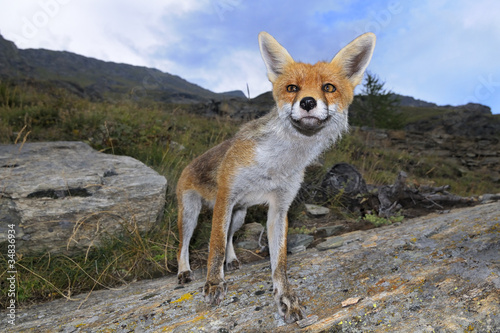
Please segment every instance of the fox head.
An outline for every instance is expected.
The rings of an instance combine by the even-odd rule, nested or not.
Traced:
[[[278,43],[272,36],[262,31],[259,35],[259,42],[261,53],[267,69],[267,75],[273,86],[273,96],[277,105],[279,116],[287,119],[296,130],[305,135],[311,136],[328,126],[329,123],[344,122],[341,127],[347,128],[347,110],[353,99],[354,89],[361,81],[372,56],[376,38],[373,33],[366,33],[358,37],[338,52],[330,62],[319,62],[313,65],[294,61],[285,48]]]

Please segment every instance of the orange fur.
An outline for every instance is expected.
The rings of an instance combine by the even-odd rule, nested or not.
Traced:
[[[231,195],[234,180],[239,168],[248,166],[254,163],[254,151],[255,145],[252,141],[235,140],[234,144],[230,147],[219,165],[217,180],[218,187],[213,214],[212,229],[210,241],[210,250],[207,269],[209,272],[219,268],[223,264],[227,238],[224,226],[224,223],[231,217],[226,215],[233,213],[227,210],[230,204],[228,201]]]
[[[178,257],[182,246],[183,238],[182,213],[184,209],[182,195],[187,191],[197,191],[207,201],[215,203],[211,237],[211,248],[218,249],[222,244],[225,248],[225,236],[220,231],[222,228],[222,222],[227,217],[224,208],[227,204],[226,199],[228,198],[234,176],[237,172],[238,168],[247,166],[253,163],[254,151],[255,144],[251,141],[247,141],[239,139],[226,141],[208,151],[203,155],[197,158],[183,170],[179,179],[176,190],[177,197],[179,205],[178,224],[180,243]],[[209,257],[209,270],[214,258],[213,251],[211,251],[212,257]]]
[[[325,104],[329,105],[335,102],[339,103],[339,110],[343,110],[352,102],[353,96],[353,86],[345,76],[340,74],[341,72],[338,64],[334,63],[319,62],[313,65],[299,62],[293,62],[286,66],[283,74],[276,79],[273,84],[273,96],[279,107],[286,103],[293,104],[294,101],[299,100],[306,96],[310,96],[318,100],[323,100]],[[326,93],[317,88],[322,86],[326,83],[331,83],[338,89],[333,93]],[[296,94],[287,93],[286,87],[291,84],[300,86],[300,91]]]

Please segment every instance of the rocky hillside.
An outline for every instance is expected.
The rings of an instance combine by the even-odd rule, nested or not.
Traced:
[[[437,126],[427,131],[417,129],[423,124],[412,124],[409,130],[401,131],[361,128],[356,132],[363,138],[363,142],[369,147],[387,149],[392,149],[409,153],[414,156],[426,156],[433,157],[440,161],[450,161],[455,167],[451,172],[457,177],[461,177],[471,170],[482,170],[484,177],[496,184],[500,184],[500,139],[498,135],[500,129],[497,130],[496,135],[490,135],[490,127],[470,126],[469,130],[480,135],[468,135],[468,131],[459,131],[460,126],[465,126],[466,122],[456,121],[457,131],[453,127]],[[453,117],[454,115],[442,116],[443,121]],[[482,122],[480,117],[478,123]],[[460,119],[457,115],[456,119]]]
[[[226,94],[218,94],[191,83],[177,76],[162,72],[156,69],[102,61],[68,52],[53,51],[41,49],[18,49],[15,44],[5,39],[0,35],[0,79],[20,81],[34,81],[66,89],[75,94],[97,100],[108,98],[124,98],[128,97],[136,99],[147,98],[151,100],[173,103],[188,103],[208,101],[212,99],[221,100]],[[235,96],[235,92],[230,92],[230,96]]]
[[[429,132],[433,131],[453,135],[465,137],[482,137],[491,138],[493,137],[500,138],[500,115],[493,115],[490,108],[483,105],[470,103],[466,105],[455,107],[446,106],[434,109],[438,111],[436,114],[410,123],[406,126],[405,130],[416,132]]]

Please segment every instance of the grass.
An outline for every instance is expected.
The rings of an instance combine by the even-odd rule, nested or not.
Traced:
[[[452,112],[452,109],[446,109],[434,107],[420,107],[400,106],[401,111],[405,116],[406,123],[410,123],[415,122],[437,116],[441,115],[448,112]]]
[[[71,257],[42,253],[31,256],[18,255],[18,301],[22,304],[61,297],[72,298],[75,294],[104,287],[112,287],[132,280],[158,277],[174,271],[176,266],[177,230],[176,221],[175,184],[183,168],[196,156],[233,135],[239,125],[229,120],[194,117],[183,110],[181,106],[172,105],[146,104],[139,105],[127,100],[114,103],[95,103],[74,97],[61,90],[42,92],[31,86],[18,87],[0,83],[0,143],[14,143],[19,134],[30,142],[43,141],[83,141],[100,151],[112,154],[128,155],[140,160],[167,178],[168,186],[165,213],[161,223],[149,232],[140,234],[133,228],[125,228],[125,232],[118,237],[110,237],[101,248],[93,249],[81,256]],[[201,217],[198,241],[193,243],[194,248],[204,248],[210,230],[207,226],[210,216],[208,212]],[[0,248],[0,267],[7,267],[6,248]],[[6,270],[0,269],[0,281],[5,281]],[[5,305],[7,295],[0,295],[0,304]]]
[[[114,102],[93,102],[73,96],[63,90],[52,88],[42,90],[30,85],[18,86],[0,81],[0,142],[7,144],[23,138],[29,142],[44,141],[84,141],[101,152],[131,156],[143,162],[167,178],[168,184],[165,212],[162,221],[148,232],[138,233],[135,228],[125,227],[122,235],[109,236],[101,247],[90,249],[87,253],[72,257],[43,253],[27,256],[18,255],[17,297],[20,305],[63,297],[70,299],[85,298],[76,294],[103,288],[112,288],[131,281],[157,277],[175,272],[177,240],[175,185],[181,171],[191,160],[211,147],[232,136],[237,130],[240,123],[227,119],[196,116],[185,111],[182,105],[169,105],[154,103],[135,103],[127,99]],[[438,185],[450,184],[456,194],[468,195],[492,192],[495,184],[485,181],[480,172],[461,172],[459,166],[451,162],[434,157],[414,156],[404,152],[369,148],[357,133],[353,131],[322,156],[324,165],[309,169],[306,178],[309,183],[320,184],[325,174],[332,165],[339,162],[351,163],[359,170],[368,183],[377,184],[392,183],[401,169],[409,174],[410,182],[427,183]],[[211,213],[207,210],[202,212],[192,245],[193,257],[205,258],[210,231]],[[249,210],[247,221],[264,221],[266,214],[265,209],[256,207]],[[289,213],[291,221],[303,219],[299,199]],[[7,267],[6,247],[0,247],[0,267]],[[0,271],[0,283],[6,283],[6,268]],[[3,307],[7,303],[6,294],[1,294],[0,300]],[[307,232],[299,227],[296,232]]]

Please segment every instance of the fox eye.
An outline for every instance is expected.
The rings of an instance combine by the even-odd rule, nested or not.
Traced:
[[[327,92],[332,93],[336,91],[336,87],[332,84],[331,83],[327,83],[325,84],[324,84],[322,88],[323,88],[323,91]]]
[[[286,88],[287,92],[297,92],[299,91],[299,87],[296,85],[291,84],[293,85],[288,85]]]

